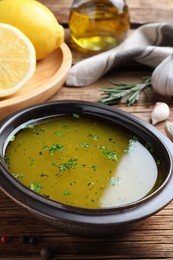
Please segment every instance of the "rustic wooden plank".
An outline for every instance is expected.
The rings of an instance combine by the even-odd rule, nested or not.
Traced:
[[[127,2],[129,7],[131,19],[131,23],[140,25],[145,23],[156,22],[167,22],[172,23],[173,21],[173,14],[172,16],[173,8],[173,1],[171,0],[158,0],[154,5],[153,1],[147,0],[127,0]],[[169,5],[169,9],[168,7]]]
[[[72,4],[72,0],[48,0],[50,1],[44,0],[39,0],[39,1],[47,6],[55,15],[59,22],[60,20],[61,24],[66,25],[68,24],[70,9],[70,8]]]
[[[128,0],[126,1],[129,7],[132,26],[138,26],[145,23],[154,22],[168,22],[172,23],[173,21],[173,1],[171,0],[160,0],[155,3],[157,4],[153,4],[153,1],[145,0]],[[73,1],[71,0],[64,0],[66,1],[60,0],[48,0],[50,1],[44,0],[38,0],[41,2],[51,9],[54,13],[58,20],[64,25],[68,23],[69,15],[69,9],[71,6]]]

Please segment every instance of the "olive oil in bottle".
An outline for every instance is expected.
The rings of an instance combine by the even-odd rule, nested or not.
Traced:
[[[70,15],[69,21],[69,25],[71,36],[74,42],[81,47],[89,50],[96,51],[102,51],[110,49],[117,45],[124,40],[127,35],[128,31],[130,27],[130,23],[129,10],[125,0],[74,0],[71,10]]]

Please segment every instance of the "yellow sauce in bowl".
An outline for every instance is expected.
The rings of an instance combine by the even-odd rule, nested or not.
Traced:
[[[13,136],[6,149],[5,160],[11,174],[30,189],[48,198],[64,204],[85,208],[109,208],[123,205],[131,203],[141,199],[157,188],[162,178],[162,174],[153,156],[150,152],[151,148],[151,144],[142,144],[135,135],[125,128],[115,124],[111,124],[105,121],[100,121],[93,118],[87,118],[74,114],[71,116],[59,116],[50,120],[27,125]]]

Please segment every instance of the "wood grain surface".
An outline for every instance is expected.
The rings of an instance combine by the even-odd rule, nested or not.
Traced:
[[[173,14],[172,16],[173,8],[173,1],[171,0],[152,0],[154,1],[148,0],[126,0],[127,5],[128,4],[130,12],[132,26],[136,26],[150,22],[173,22]],[[40,0],[40,2],[41,2],[48,6],[54,13],[60,22],[64,24],[68,25],[68,20],[69,16],[70,8],[73,2],[73,0],[64,0],[62,3],[62,0]]]
[[[5,244],[0,241],[0,260],[15,260],[28,259],[37,260],[41,259],[40,252],[41,248],[47,246],[51,247],[54,253],[50,259],[75,260],[86,260],[103,259],[108,260],[117,259],[126,260],[124,259],[153,260],[168,259],[173,260],[173,202],[155,215],[147,219],[131,231],[123,236],[111,238],[91,239],[77,237],[63,233],[41,222],[24,209],[19,206],[4,194],[0,190],[0,236],[5,235],[11,239]],[[65,86],[58,91],[50,100],[62,100],[66,99],[87,100],[97,102],[101,94],[98,87],[110,87],[109,79],[114,79],[115,81],[140,82],[143,76],[149,76],[152,72],[149,68],[139,65],[133,64],[130,66],[122,67],[115,73],[110,73],[95,83],[87,87],[77,88],[70,88]],[[131,11],[131,19],[133,27],[135,28],[142,24],[149,22],[173,22],[173,0],[127,0]],[[173,121],[173,103],[172,98],[168,98],[162,97],[151,91],[149,95],[143,92],[137,104],[129,107],[123,102],[119,103],[116,107],[133,114],[150,123],[151,112],[155,103],[159,101],[168,103],[171,110],[169,120]],[[68,26],[68,21],[69,9],[72,1],[68,0],[41,0],[41,2],[48,6],[55,14],[59,21],[63,24],[66,29],[66,43],[70,46],[73,57],[73,63],[77,63],[80,60],[90,55],[75,49],[69,37]],[[37,238],[37,244],[23,243],[20,241],[21,236]],[[155,126],[164,134],[165,121]]]

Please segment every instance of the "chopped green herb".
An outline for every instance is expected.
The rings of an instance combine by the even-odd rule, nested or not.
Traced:
[[[92,170],[96,171],[96,165],[90,165],[89,168],[94,169]]]
[[[81,147],[90,148],[90,145],[87,143],[80,143],[79,146]]]
[[[45,146],[44,147],[43,145],[42,150],[48,150],[49,148],[47,145]]]
[[[54,166],[58,167],[57,163],[54,161],[52,162],[52,166]]]
[[[90,136],[93,140],[97,141],[99,138],[96,134],[92,133],[94,134],[89,134],[89,138]]]
[[[41,186],[40,182],[36,181],[32,183],[31,183],[29,187],[30,189],[38,193],[42,190],[42,184]]]
[[[106,159],[116,161],[118,160],[117,153],[111,150],[108,150],[105,146],[101,145],[97,147],[102,150],[103,154],[106,155]]]
[[[106,147],[102,145],[98,146],[99,149],[101,149],[103,151],[103,153],[106,153],[107,148]],[[104,152],[105,151],[105,152]]]
[[[129,153],[131,149],[133,144],[139,140],[137,136],[133,136],[130,140],[129,138],[129,143],[127,149],[124,150],[125,153]]]
[[[161,163],[159,159],[157,159],[156,162],[157,165],[160,165]]]
[[[66,170],[67,169],[68,169],[66,164],[60,164],[57,166],[59,169],[60,173],[64,173]]]
[[[55,135],[58,137],[64,137],[64,135],[60,132],[55,132]]]
[[[108,150],[107,153],[107,158],[108,160],[117,161],[118,160],[117,155],[114,151]]]
[[[135,142],[139,141],[139,138],[138,137],[134,135],[132,138],[133,141]]]
[[[17,174],[13,173],[12,175],[17,179],[19,179],[23,178],[23,174]]]
[[[50,146],[49,153],[52,155],[54,155],[56,151],[60,151],[64,150],[64,146],[59,144],[54,144],[54,146],[53,144],[51,148]]]
[[[146,149],[151,153],[153,153],[154,150],[151,143],[149,142],[147,142],[145,146]]]
[[[54,166],[58,168],[59,168],[60,173],[64,173],[66,170],[75,169],[75,167],[77,164],[77,159],[68,159],[70,160],[66,163],[60,164],[55,163],[57,162],[52,162],[52,166]]]
[[[33,166],[36,162],[36,160],[32,159],[31,160],[30,165]]]
[[[64,191],[63,194],[64,196],[68,195],[70,195],[73,194],[69,191]]]
[[[60,151],[64,150],[64,146],[59,144],[54,144],[50,147],[47,146],[47,145],[43,147],[42,146],[42,150],[49,150],[49,154],[54,155],[56,151]]]
[[[77,118],[76,119],[80,118],[80,115],[75,113],[72,114],[73,118]]]

